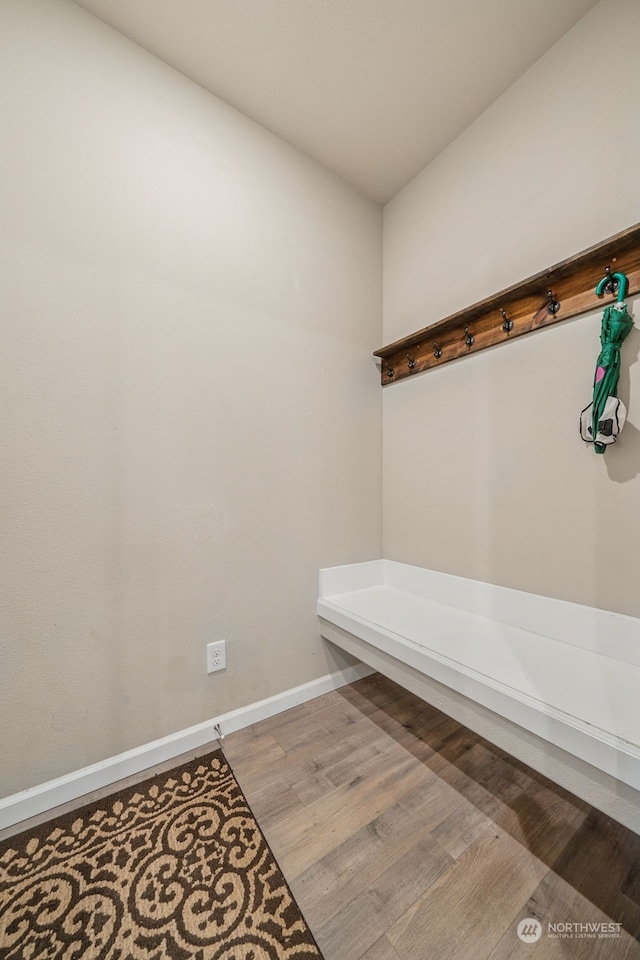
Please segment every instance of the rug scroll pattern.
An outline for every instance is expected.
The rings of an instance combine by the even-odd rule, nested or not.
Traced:
[[[323,960],[281,872],[221,751],[207,756],[23,835],[16,836],[0,845],[0,960],[191,960]]]

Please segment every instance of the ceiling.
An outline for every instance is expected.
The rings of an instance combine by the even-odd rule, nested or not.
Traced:
[[[385,203],[471,123],[594,5],[598,0],[74,0],[114,28],[380,202]]]

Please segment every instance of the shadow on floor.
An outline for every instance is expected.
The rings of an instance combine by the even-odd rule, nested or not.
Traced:
[[[375,674],[343,689],[343,696],[488,818],[509,834],[554,873],[541,884],[529,903],[530,915],[535,917],[552,903],[557,904],[558,890],[554,888],[554,877],[563,881],[640,941],[640,837],[472,731],[381,675]]]

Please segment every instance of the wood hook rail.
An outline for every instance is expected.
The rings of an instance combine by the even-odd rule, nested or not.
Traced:
[[[381,381],[383,385],[397,381],[469,354],[606,305],[608,301],[595,293],[598,282],[605,274],[604,295],[616,294],[615,281],[608,285],[607,278],[618,272],[625,274],[629,282],[627,297],[640,292],[640,223],[624,231],[540,273],[425,328],[375,351],[374,356],[382,358]]]

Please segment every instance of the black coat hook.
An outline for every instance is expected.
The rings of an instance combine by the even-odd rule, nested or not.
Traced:
[[[552,315],[555,315],[559,310],[561,305],[560,302],[555,299],[553,294],[550,289],[547,293],[548,304],[547,305],[547,312]]]
[[[394,369],[388,365],[386,367],[386,376],[390,378],[394,376]]]
[[[614,295],[617,294],[619,286],[619,280],[615,274],[612,275],[610,266],[605,267],[606,282],[602,288],[602,292]]]
[[[468,327],[464,327],[465,337],[465,341],[466,345],[470,348],[474,344],[475,340],[475,335],[471,334]]]
[[[406,358],[408,362],[408,368],[412,371],[415,367],[415,360],[412,358],[407,354],[406,353]]]
[[[625,274],[618,272],[612,274],[609,265],[605,269],[605,276],[598,284],[596,288],[596,295],[601,296],[606,292],[617,296],[617,303],[623,303],[626,298],[628,289],[628,279]]]
[[[505,333],[509,333],[513,328],[514,324],[513,321],[508,318],[507,314],[504,309],[501,309],[500,312],[503,318],[502,328]]]
[[[433,354],[436,359],[440,359],[442,355],[442,351],[441,349],[438,345],[436,341],[433,341],[432,344],[434,348]]]

